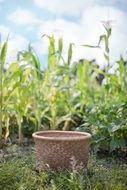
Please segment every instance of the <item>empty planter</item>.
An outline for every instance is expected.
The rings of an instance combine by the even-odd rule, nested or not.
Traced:
[[[61,169],[65,169],[70,170],[75,168],[81,168],[79,167],[85,168],[87,165],[89,149],[91,136],[89,133],[70,131],[41,131],[33,133],[33,135],[35,142],[36,153],[37,165],[37,170],[42,171],[40,170],[45,170],[48,168],[57,170]]]

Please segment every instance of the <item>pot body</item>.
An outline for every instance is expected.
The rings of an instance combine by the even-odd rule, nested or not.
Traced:
[[[70,131],[41,131],[33,133],[34,141],[35,141],[36,157],[37,162],[36,166],[39,171],[48,169],[59,170],[72,170],[76,169],[77,170],[81,169],[86,168],[88,160],[89,149],[91,136],[89,133],[78,132]]]

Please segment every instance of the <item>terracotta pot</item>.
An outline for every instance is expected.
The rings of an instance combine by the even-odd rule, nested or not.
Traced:
[[[88,133],[81,132],[67,131],[41,131],[33,133],[33,135],[35,142],[36,153],[37,165],[37,170],[42,171],[40,170],[45,170],[48,168],[57,170],[62,169],[72,170],[73,169],[80,169],[86,168],[88,159],[89,148],[90,144],[91,135]]]

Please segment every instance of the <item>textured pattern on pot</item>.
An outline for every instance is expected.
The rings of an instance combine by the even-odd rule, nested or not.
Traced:
[[[33,133],[34,141],[35,139],[36,157],[37,161],[36,166],[38,171],[50,169],[59,170],[63,170],[68,169],[66,170],[81,169],[86,168],[88,160],[89,149],[91,136],[89,133],[80,132],[68,131],[41,131]]]

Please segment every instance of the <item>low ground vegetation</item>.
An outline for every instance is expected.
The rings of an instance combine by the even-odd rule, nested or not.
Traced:
[[[61,190],[127,190],[127,164],[124,159],[120,159],[111,157],[102,158],[98,157],[98,158],[91,153],[88,166],[88,170],[86,170],[82,173],[78,173],[78,171],[74,171],[70,172],[66,171],[62,172],[55,172],[50,170],[46,172],[42,172],[38,173],[35,166],[35,157],[34,150],[33,146],[18,147],[17,145],[14,145],[3,150],[3,154],[1,151],[0,158],[0,189],[3,190]]]

